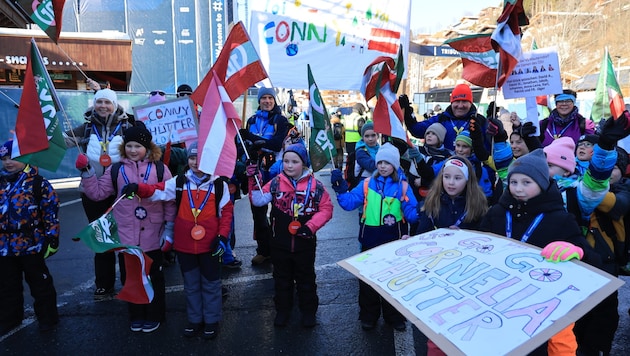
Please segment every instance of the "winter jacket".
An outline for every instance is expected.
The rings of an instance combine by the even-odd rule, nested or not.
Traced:
[[[303,174],[298,180],[294,181],[283,172],[262,187],[262,191],[258,188],[253,178],[249,179],[250,183],[251,202],[255,206],[264,206],[271,202],[272,208],[270,216],[272,232],[271,247],[294,252],[315,248],[316,242],[316,232],[332,218],[333,206],[328,193],[321,183],[311,174],[306,169]],[[294,220],[294,212],[293,207],[296,201],[300,205],[297,219],[303,226],[307,226],[313,234],[313,238],[305,239],[289,233],[289,223]],[[306,195],[306,189],[310,189],[308,195]],[[304,206],[306,200],[307,206]]]
[[[365,205],[360,225],[359,240],[364,250],[398,239],[403,235],[408,233],[405,222],[412,224],[418,222],[417,201],[406,181],[400,180],[396,183],[390,176],[386,177],[379,176],[375,174],[367,182],[367,190],[364,181],[350,191],[337,196],[339,205],[345,210],[350,211]],[[393,199],[400,201],[400,211],[388,211],[388,207],[394,204]]]
[[[451,105],[445,111],[428,119],[407,127],[408,131],[415,137],[419,138],[423,138],[427,128],[435,122],[441,123],[446,129],[446,135],[443,143],[445,148],[453,151],[454,147],[455,139],[457,135],[456,127],[459,133],[463,130],[469,130],[470,122],[471,119],[475,119],[477,124],[482,128],[482,132],[487,132],[487,119],[482,115],[478,113],[475,105],[472,105],[468,113],[463,117],[459,118],[454,116]],[[490,149],[488,140],[484,138],[484,144],[488,150]]]
[[[228,237],[230,232],[233,215],[233,204],[230,198],[228,184],[222,184],[223,192],[218,206],[220,210],[218,215],[216,209],[217,205],[215,199],[216,195],[214,183],[218,177],[212,176],[198,186],[189,177],[194,173],[189,170],[185,172],[188,181],[182,186],[181,200],[174,223],[173,250],[190,254],[199,254],[211,252],[218,235]],[[175,201],[177,196],[176,185],[177,176],[164,182],[163,187],[152,195],[150,201]],[[211,194],[197,218],[197,224],[205,227],[205,234],[202,239],[196,240],[191,237],[191,231],[195,224],[192,208],[188,193],[189,186],[194,208],[200,208],[207,194]]]
[[[131,199],[123,199],[113,208],[113,216],[117,222],[120,240],[122,244],[138,246],[145,252],[160,249],[160,236],[166,221],[174,222],[176,211],[175,202],[168,202],[152,201],[135,196]],[[125,157],[123,145],[119,146],[122,156],[120,170],[117,179],[117,185],[119,191],[128,183],[140,183],[153,184],[158,183],[156,164],[164,164],[159,160],[161,152],[153,143],[145,159],[135,162]],[[82,174],[82,182],[86,196],[95,201],[102,200],[112,195],[118,196],[119,192],[115,192],[110,170],[111,172],[111,165],[102,176],[98,177],[92,171]],[[163,179],[167,180],[173,177],[170,172],[165,166]],[[148,172],[149,176],[146,180],[142,177]],[[125,174],[129,181],[125,182]]]
[[[511,238],[520,240],[526,231],[539,214],[544,214],[542,219],[526,242],[532,245],[542,248],[554,241],[566,241],[580,247],[584,250],[583,261],[597,267],[601,267],[601,259],[589,246],[573,216],[565,210],[563,200],[553,179],[548,189],[537,196],[525,202],[517,201],[507,189],[500,198],[498,203],[492,206],[480,224],[479,230],[506,236],[507,230],[507,212],[511,213]]]
[[[0,173],[0,197],[2,201],[0,219],[0,256],[20,256],[36,254],[43,250],[46,244],[54,240],[58,241],[60,229],[58,216],[59,206],[59,198],[49,182],[42,178],[41,187],[34,187],[34,180],[38,172],[36,168],[27,166],[23,171],[13,173],[9,173],[3,170]],[[41,190],[41,199],[37,205],[34,190]]]
[[[246,127],[250,134],[243,138],[253,142],[261,140],[265,140],[265,144],[262,147],[264,151],[271,153],[272,152],[276,153],[281,151],[283,142],[289,130],[287,119],[282,115],[282,111],[278,105],[275,105],[271,111],[267,111],[259,110],[247,120]]]
[[[539,126],[543,132],[541,132],[540,141],[543,147],[547,146],[556,139],[560,137],[569,137],[573,139],[576,145],[577,145],[580,136],[586,134],[593,134],[595,126],[593,122],[589,119],[585,119],[578,111],[578,107],[576,105],[566,118],[561,118],[556,108],[551,112],[549,117],[539,121]],[[579,123],[583,121],[583,125]]]
[[[106,118],[100,117],[91,107],[84,115],[85,123],[63,134],[67,148],[77,146],[75,139],[78,140],[78,144],[88,157],[90,165],[94,169],[97,176],[103,175],[107,167],[103,167],[98,160],[103,153],[102,142],[108,142],[106,153],[110,156],[112,164],[119,162],[121,158],[120,145],[123,141],[122,136],[122,132],[135,124],[127,115],[122,107],[118,105],[117,110]]]
[[[354,173],[356,177],[361,177],[366,178],[371,176],[376,169],[376,164],[375,157],[380,147],[379,143],[373,147],[368,147],[362,139],[356,143],[355,152],[355,159],[356,161],[354,169]]]
[[[466,198],[464,194],[453,199],[443,191],[440,198],[440,207],[439,216],[436,218],[429,216],[426,211],[420,211],[419,216],[419,223],[416,234],[421,234],[439,228],[447,228],[454,225],[459,222],[457,226],[463,229],[477,230],[481,221],[477,221],[468,223],[463,221],[464,216],[463,215],[466,210]]]

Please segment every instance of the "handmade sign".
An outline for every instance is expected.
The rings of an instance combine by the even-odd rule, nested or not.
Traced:
[[[153,137],[153,142],[159,145],[166,145],[169,141],[172,143],[177,143],[195,140],[197,137],[197,112],[191,99],[187,96],[180,98],[159,102],[133,107],[135,119],[143,122],[151,133]]]
[[[448,355],[525,355],[583,315],[624,283],[619,279],[579,261],[556,263],[546,262],[537,247],[487,233],[464,230],[439,229],[404,240],[399,240],[371,249],[337,263],[373,287]]]

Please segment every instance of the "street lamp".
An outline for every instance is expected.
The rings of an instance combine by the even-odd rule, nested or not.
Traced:
[[[620,64],[621,56],[614,56],[617,60],[617,80],[619,83],[621,79],[620,78]]]

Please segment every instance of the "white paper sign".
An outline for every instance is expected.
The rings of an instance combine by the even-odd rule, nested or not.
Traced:
[[[540,95],[544,95],[562,93],[562,84],[557,51],[553,48],[545,48],[527,52],[523,52],[522,57],[502,87],[504,98],[508,99],[513,98],[534,97]]]
[[[552,263],[544,261],[539,248],[513,240],[475,231],[440,229],[403,240],[398,240],[372,249],[339,262],[339,264],[372,286],[444,351],[449,355],[522,355],[530,352],[585,313],[623,284],[621,280],[578,261]]]
[[[143,122],[151,133],[153,137],[153,142],[159,145],[166,145],[169,141],[172,143],[177,143],[195,140],[197,137],[197,114],[192,101],[188,96],[180,98],[133,107],[135,119]]]

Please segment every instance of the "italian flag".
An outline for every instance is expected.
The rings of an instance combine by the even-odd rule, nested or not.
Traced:
[[[611,116],[617,118],[622,114],[625,109],[625,106],[622,94],[614,71],[612,62],[607,49],[606,50],[601,65],[595,96],[591,113],[591,119],[596,123]]]
[[[51,79],[44,64],[35,40],[31,38],[31,43],[21,99],[16,122],[12,151],[12,159],[52,171],[56,171],[64,157],[66,149],[60,122],[57,116],[62,107],[57,96]]]

